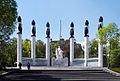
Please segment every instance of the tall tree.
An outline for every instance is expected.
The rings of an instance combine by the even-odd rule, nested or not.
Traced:
[[[17,4],[15,0],[0,0],[0,58],[1,56],[0,61],[0,67],[4,67],[6,63],[6,60],[4,60],[8,58],[6,57],[7,49],[6,48],[8,47],[8,43],[6,42],[10,41],[7,39],[10,39],[10,35],[13,34],[13,33],[15,29],[15,23],[17,15]]]
[[[14,66],[16,61],[17,61],[17,57],[16,59],[17,55],[17,38],[13,38],[9,40],[11,41],[8,42],[7,52],[6,54],[7,60],[6,58],[7,62],[7,66]],[[14,52],[13,50],[14,48]]]
[[[89,53],[89,57],[92,58],[93,57],[97,57],[98,55],[98,41],[95,39],[94,39],[90,41]]]
[[[36,57],[39,58],[45,58],[45,45],[41,40],[37,40],[36,43]]]
[[[0,41],[4,41],[9,39],[10,35],[13,34],[13,33],[15,29],[15,23],[17,15],[17,4],[15,0],[0,0]]]
[[[108,59],[108,67],[112,65],[113,67],[115,64],[116,55],[117,57],[119,54],[119,52],[117,51],[120,51],[120,50],[117,49],[119,49],[119,42],[120,32],[118,27],[115,23],[111,23],[107,25],[107,26],[100,29],[99,29],[98,33],[98,37],[101,41],[99,42],[102,44],[106,47],[107,51],[106,57],[107,55]]]
[[[31,55],[31,41],[28,39],[26,39],[23,41],[22,50],[23,57],[30,57]]]

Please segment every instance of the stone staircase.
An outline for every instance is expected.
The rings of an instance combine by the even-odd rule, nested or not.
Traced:
[[[117,76],[105,71],[101,69],[90,69],[92,70],[88,69],[89,70],[85,69],[87,70],[83,69],[85,70],[13,70],[9,73],[5,75],[1,76],[0,81],[34,81],[32,80],[37,81],[120,81],[120,76]]]

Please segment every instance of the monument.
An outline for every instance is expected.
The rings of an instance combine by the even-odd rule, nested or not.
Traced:
[[[70,49],[69,47],[70,51],[69,55],[70,57],[68,61],[68,57],[65,57],[64,59],[63,54],[64,52],[63,51],[60,47],[59,45],[56,49],[56,54],[55,52],[56,58],[54,57],[51,59],[50,60],[51,56],[50,54],[51,50],[50,31],[50,26],[49,22],[47,22],[46,27],[46,55],[45,53],[46,57],[47,58],[36,58],[36,49],[35,45],[36,39],[36,28],[34,19],[32,22],[32,27],[31,32],[32,30],[31,37],[31,58],[28,58],[22,57],[22,20],[20,16],[18,18],[18,30],[17,35],[18,33],[17,44],[17,67],[19,67],[19,64],[25,65],[29,62],[31,66],[50,66],[51,63],[53,67],[54,66],[68,66],[68,63],[70,63],[70,66],[75,66],[92,67],[103,67],[103,47],[101,43],[99,41],[98,48],[98,57],[96,58],[89,58],[89,27],[88,29],[89,25],[89,21],[87,19],[85,22],[84,39],[84,58],[82,59],[79,58],[79,59],[74,58],[74,50],[75,50],[74,46],[75,42],[74,33],[74,24],[75,23],[71,22],[70,27]],[[103,18],[101,15],[99,19],[98,30],[101,28],[102,28],[103,22]]]

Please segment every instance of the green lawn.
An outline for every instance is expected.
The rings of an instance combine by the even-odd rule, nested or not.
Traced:
[[[116,72],[119,72],[120,74],[120,68],[112,68],[110,69]]]

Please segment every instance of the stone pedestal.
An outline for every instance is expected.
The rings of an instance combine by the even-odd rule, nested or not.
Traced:
[[[46,54],[47,66],[50,66],[50,38],[48,37],[46,37]]]
[[[60,59],[58,59],[54,57],[52,59],[52,63],[51,63],[53,67],[67,67],[68,65],[68,58],[67,57]]]
[[[87,62],[89,54],[89,38],[90,37],[86,36],[84,38],[84,65],[85,67],[88,66],[88,62]]]
[[[72,36],[70,39],[70,65],[73,65],[74,53],[74,38]]]
[[[19,67],[19,63],[22,63],[22,34],[18,33],[17,46],[17,67]]]
[[[36,45],[35,47],[36,37],[35,36],[31,36],[31,58],[33,61],[33,65],[37,64],[35,63],[36,53]]]
[[[98,47],[98,67],[103,67],[103,47],[99,42]]]

